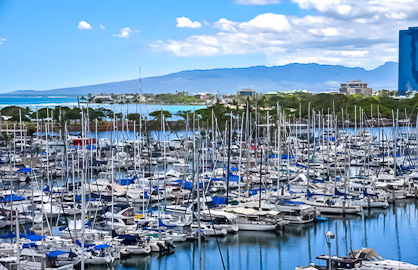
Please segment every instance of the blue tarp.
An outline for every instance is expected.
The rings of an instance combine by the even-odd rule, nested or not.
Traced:
[[[12,194],[13,195],[7,195],[3,198],[2,202],[18,201],[26,200],[24,199],[26,198],[22,197]]]
[[[98,245],[94,247],[94,249],[99,250],[109,247],[112,247],[110,245],[106,244],[101,244],[103,245]]]
[[[29,248],[36,247],[36,244],[34,243],[25,243],[21,246],[24,248]]]
[[[220,197],[214,196],[216,197],[212,197],[212,202],[217,205],[224,205],[226,202],[226,198],[222,197]]]
[[[89,144],[86,149],[89,150],[93,149],[94,151],[96,148],[96,146],[94,145]]]
[[[31,235],[26,238],[32,241],[38,241],[42,239],[43,239],[47,238],[44,236],[33,234],[35,235]]]
[[[31,168],[20,167],[18,172],[21,173],[30,173],[31,172]]]
[[[86,195],[86,201],[92,200],[90,201],[96,201],[96,198],[93,198],[89,199]],[[82,198],[79,196],[77,196],[76,199],[77,202],[81,202]]]
[[[185,180],[184,188],[190,190],[191,190],[192,186],[192,182],[186,181]],[[200,183],[200,188],[204,187],[203,186],[203,183]],[[196,187],[196,182],[195,185]]]
[[[232,174],[233,173],[229,173],[229,181],[234,182],[239,182],[240,176]]]
[[[116,182],[123,186],[126,186],[131,184],[137,177],[136,176],[130,179],[124,179],[116,180]]]
[[[56,251],[52,251],[48,254],[46,254],[48,257],[55,258],[60,255],[66,254],[70,252],[57,250]]]

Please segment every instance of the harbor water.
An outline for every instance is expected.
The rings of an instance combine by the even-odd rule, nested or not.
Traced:
[[[263,269],[291,270],[300,265],[307,265],[312,262],[321,263],[314,258],[321,254],[328,254],[328,249],[323,235],[328,231],[332,231],[337,237],[332,242],[332,255],[346,256],[350,251],[364,247],[374,248],[382,257],[418,264],[418,200],[403,200],[391,205],[389,209],[374,209],[370,211],[364,211],[363,215],[349,216],[327,216],[328,222],[319,222],[302,225],[287,225],[284,231],[272,232],[257,232],[243,231],[220,238],[210,238],[202,244],[202,269],[240,269],[244,270]],[[119,270],[138,269],[160,270],[165,269],[199,269],[199,255],[197,241],[191,242],[176,243],[176,248],[174,253],[166,255],[153,254],[149,256],[132,256],[115,261],[112,265],[104,266],[89,266],[88,269],[115,269]]]
[[[53,109],[57,106],[66,107],[86,106],[86,103],[80,103],[76,96],[23,96],[19,95],[15,96],[11,95],[0,96],[0,109],[9,106],[29,107],[30,109],[35,110],[46,107]],[[168,110],[173,116],[168,120],[176,120],[180,118],[175,115],[178,111],[186,111],[188,110],[193,111],[207,107],[204,105],[176,105],[154,104],[123,104],[125,105],[117,104],[89,104],[89,106],[95,109],[100,108],[110,109],[116,113],[120,113],[121,112],[125,114],[134,113],[141,113],[144,117],[149,115],[149,113],[159,110]]]

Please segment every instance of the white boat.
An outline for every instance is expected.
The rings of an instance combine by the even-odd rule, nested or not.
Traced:
[[[75,269],[72,263],[65,265],[59,265],[57,260],[57,256],[49,256],[45,254],[38,253],[38,252],[32,249],[21,249],[19,264],[22,269],[33,270],[43,269],[46,270],[66,270]]]
[[[129,207],[122,210],[121,211],[119,207],[115,206],[114,205],[114,209],[113,209],[115,213],[110,212],[106,212],[103,216],[106,220],[107,222],[107,226],[110,228],[118,230],[120,229],[124,230],[129,229],[134,229],[138,226],[137,225],[134,220],[137,215],[135,214],[135,210],[133,207]],[[112,210],[112,206],[108,206],[108,210]]]
[[[239,230],[254,231],[271,231],[284,228],[289,222],[282,220],[277,211],[261,211],[263,210],[258,211],[254,209],[248,208],[230,208],[225,211],[233,213],[237,216],[237,222]]]
[[[301,200],[305,203],[309,205],[313,206],[320,212],[326,214],[362,214],[362,210],[363,210],[361,206],[357,206],[349,205],[349,201],[347,200],[343,201],[335,200],[329,197],[327,198],[319,197],[317,198],[311,198],[308,200]]]
[[[234,214],[223,211],[217,210],[204,210],[199,214],[201,214],[201,218],[203,221],[210,222],[212,223],[215,229],[225,229],[227,233],[233,233],[238,232],[239,228],[237,224],[237,219],[235,215]]]
[[[202,222],[201,222],[200,226],[200,230],[204,235],[217,237],[220,236],[224,236],[227,234],[227,230],[223,228],[216,228],[213,224]],[[199,225],[196,223],[195,223],[191,225],[191,228],[194,233],[197,233],[199,230]]]

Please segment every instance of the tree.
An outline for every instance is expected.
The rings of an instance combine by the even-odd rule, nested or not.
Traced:
[[[139,120],[142,116],[141,114],[137,113],[131,113],[127,115],[127,119],[133,121],[139,121]]]
[[[190,111],[192,110],[181,110],[177,112],[176,111],[175,115],[180,117],[184,119],[185,120],[190,119],[188,120],[192,119],[193,115],[194,114]]]
[[[8,134],[7,132],[3,132],[1,136],[3,142],[4,141],[6,145],[6,151],[8,151],[9,145],[13,139],[13,134]],[[9,154],[10,156],[10,151]]]
[[[172,117],[172,115],[169,111],[165,110],[156,110],[158,111],[154,111],[149,114],[149,116],[154,117],[154,121],[158,122],[161,121],[162,116],[163,114],[165,119]]]
[[[20,114],[21,116],[22,121],[27,122],[31,121],[30,120],[28,117],[29,114],[30,116],[31,111],[29,107],[23,108],[16,106],[9,106],[2,109],[1,110],[1,114],[5,116],[11,116],[11,117],[10,121],[19,122],[20,120]]]

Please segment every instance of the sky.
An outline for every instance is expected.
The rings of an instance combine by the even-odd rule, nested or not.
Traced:
[[[81,0],[62,1],[50,0],[0,0],[0,93],[18,90],[44,90],[125,80],[138,78],[141,70],[141,77],[159,76],[184,70],[283,65],[291,63],[313,63],[339,65],[350,67],[362,67],[368,70],[373,69],[389,61],[398,61],[398,31],[413,26],[418,26],[418,1],[414,0],[218,0]]]

